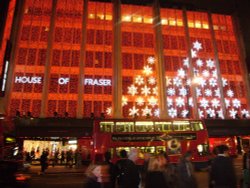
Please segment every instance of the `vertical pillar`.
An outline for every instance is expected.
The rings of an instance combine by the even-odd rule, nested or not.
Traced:
[[[48,38],[48,44],[47,48],[46,55],[45,67],[43,84],[42,97],[41,112],[40,117],[44,118],[45,117],[46,117],[47,106],[48,98],[48,88],[50,76],[51,62],[52,55],[53,49],[53,42],[54,36],[55,24],[56,14],[57,0],[53,0],[52,5],[52,14],[50,20],[50,24]]]
[[[84,64],[86,53],[86,37],[87,29],[88,11],[88,0],[84,0],[83,8],[82,25],[82,37],[80,53],[80,59],[79,70],[78,85],[78,89],[77,114],[77,118],[82,118],[83,116],[83,103],[84,83],[83,78],[84,80]]]
[[[13,85],[14,75],[15,62],[16,62],[17,45],[19,41],[21,31],[22,21],[24,16],[26,0],[20,0],[16,2],[17,12],[15,13],[19,16],[14,17],[11,34],[10,41],[12,45],[12,47],[9,65],[9,69],[7,79],[5,94],[3,101],[0,100],[0,105],[3,105],[3,109],[5,114],[9,115],[8,108],[10,106],[11,94],[11,90]]]
[[[122,71],[121,52],[121,4],[120,0],[113,0],[113,47],[112,51],[113,57],[112,56],[113,62],[113,88],[112,86],[113,94],[113,107],[112,105],[113,113],[113,117],[116,118],[121,118],[122,116]]]
[[[209,26],[212,38],[212,45],[214,50],[214,54],[215,66],[217,70],[217,74],[218,76],[217,80],[218,82],[218,86],[220,90],[221,94],[220,101],[223,114],[223,115],[225,118],[227,114],[226,113],[226,109],[225,105],[223,88],[222,79],[221,80],[222,75],[220,71],[219,59],[218,50],[216,43],[216,39],[214,30],[213,29],[213,25],[211,13],[209,11],[208,16]]]
[[[190,112],[191,110],[192,114],[190,114],[190,118],[193,118],[198,119],[198,113],[197,98],[195,86],[192,83],[192,81],[194,77],[193,67],[192,63],[191,46],[191,42],[189,33],[188,24],[188,20],[186,10],[187,9],[183,8],[183,18],[184,26],[185,30],[186,40],[188,51],[189,67],[188,74],[186,74],[190,77],[191,81],[191,87],[190,85],[191,94],[191,98],[192,96],[194,106],[192,110],[189,104],[189,101],[186,102],[188,102],[189,110]],[[193,113],[193,117],[192,115]]]
[[[162,34],[161,20],[160,15],[160,7],[159,0],[155,0],[153,4],[153,15],[154,19],[153,23],[155,30],[155,51],[157,62],[156,64],[157,76],[158,89],[159,93],[158,92],[159,98],[159,102],[160,118],[166,118],[168,117],[166,101],[166,96],[165,92],[166,88],[165,69],[164,59],[163,46],[163,42],[162,44],[163,39]]]

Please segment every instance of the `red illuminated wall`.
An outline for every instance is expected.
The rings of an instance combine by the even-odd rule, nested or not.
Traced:
[[[84,78],[101,79],[107,79],[112,80],[112,70],[113,66],[112,59],[112,31],[113,27],[112,22],[112,4],[110,3],[89,2],[88,7],[88,14],[86,46],[86,56],[84,70]],[[100,117],[101,113],[105,113],[106,116],[109,116],[111,112],[110,111],[112,107],[112,86],[90,85],[84,85],[83,104],[83,113],[85,117],[89,117],[92,112],[95,116]]]
[[[142,117],[149,115],[155,117],[159,116],[159,104],[167,109],[168,116],[173,118],[180,117],[193,117],[204,118],[210,114],[213,118],[217,116],[224,118],[235,118],[236,114],[249,116],[249,107],[247,100],[246,86],[239,47],[231,16],[211,14],[204,12],[199,12],[160,8],[161,27],[154,26],[153,6],[121,5],[121,23],[113,23],[113,4],[90,1],[85,6],[82,0],[67,1],[61,0],[52,6],[53,1],[47,0],[36,1],[26,0],[19,34],[17,38],[16,48],[13,61],[14,66],[8,111],[9,115],[15,115],[17,109],[22,113],[31,111],[34,116],[52,116],[55,111],[62,117],[66,111],[70,117],[84,116],[88,118],[92,112],[98,118],[103,112],[107,118],[112,116],[112,107],[115,107],[113,93],[118,94],[117,90],[122,90],[120,98],[122,102],[121,114],[125,117],[132,117],[136,114]],[[16,78],[24,76],[28,78],[35,77],[41,79],[39,83],[21,83]],[[85,84],[85,79],[101,80],[110,80],[112,85],[90,84]],[[113,45],[120,42],[113,41],[114,31],[121,36],[121,49],[113,49]],[[113,65],[121,65],[122,71],[115,75],[122,79],[121,89],[119,84],[115,84],[113,69],[118,70],[120,66]],[[156,57],[163,57],[165,75],[158,74],[159,64]],[[158,79],[166,81],[166,87],[158,88]],[[156,49],[158,42],[162,44],[163,50],[156,55]],[[166,101],[160,101],[159,93],[166,95]],[[121,24],[121,34],[116,28],[113,24]],[[121,53],[121,59],[117,61],[114,57],[118,57]],[[201,80],[195,83],[196,78]],[[87,12],[83,11],[87,7]]]
[[[213,26],[215,34],[217,48],[218,50],[218,56],[220,64],[221,77],[225,78],[227,80],[226,84],[223,88],[224,97],[227,102],[226,109],[228,117],[229,116],[236,113],[240,116],[242,116],[249,105],[247,99],[246,89],[246,85],[244,79],[244,70],[237,39],[236,37],[237,35],[235,32],[232,17],[230,16],[213,14],[212,17]]]
[[[169,116],[172,116],[170,112],[176,112],[174,117],[181,117],[182,112],[187,112],[192,107],[188,103],[191,96],[190,88],[187,84],[188,74],[188,68],[185,69],[187,75],[182,80],[181,86],[176,86],[173,82],[177,75],[177,70],[183,67],[182,65],[183,59],[188,58],[188,51],[187,36],[186,38],[184,19],[183,13],[181,10],[167,9],[161,9],[162,28],[163,40],[164,60],[166,79],[167,107]],[[186,89],[187,96],[181,95],[178,88]],[[183,99],[183,105],[178,105],[175,101],[179,99]],[[168,94],[169,89],[176,92],[172,94]]]
[[[13,81],[12,79],[13,86],[11,92],[11,96],[9,108],[9,114],[14,115],[18,109],[22,113],[27,113],[29,110],[35,116],[39,115],[41,111],[42,91],[43,83],[39,84],[25,83],[15,83],[15,78],[18,76],[28,76],[26,77],[34,76],[41,77],[43,81],[44,75],[45,65],[47,44],[48,40],[48,34],[50,22],[52,3],[50,0],[38,1],[34,1],[28,0],[26,2],[22,20],[21,23],[20,33],[18,37],[16,53],[14,63],[15,64],[14,68]]]
[[[157,84],[149,84],[147,80],[151,77],[155,77],[155,64],[148,64],[147,59],[150,57],[155,57],[155,40],[153,22],[153,11],[151,7],[136,6],[130,5],[122,5],[121,10],[122,23],[121,26],[122,30],[121,34],[122,56],[122,96],[123,116],[126,117],[132,116],[136,113],[138,117],[148,115],[152,116],[158,107],[158,101],[153,105],[149,103],[148,99],[152,97],[157,100],[157,95],[153,93],[153,88],[157,88]],[[152,74],[146,76],[143,72],[144,68],[147,64],[153,70]],[[129,88],[134,88],[132,87],[136,88],[134,93],[129,91]],[[143,89],[148,89],[149,93],[143,93]],[[141,83],[135,80],[141,78]]]
[[[49,88],[48,93],[47,112],[47,116],[53,116],[53,113],[56,112],[63,117],[66,111],[70,117],[76,117],[77,105],[79,74],[80,54],[82,35],[82,31],[83,1],[74,1],[74,3],[66,0],[62,0],[58,2],[56,9],[55,24],[52,47],[52,55],[50,63],[49,81],[48,86]],[[64,83],[63,79],[68,79],[68,83]]]

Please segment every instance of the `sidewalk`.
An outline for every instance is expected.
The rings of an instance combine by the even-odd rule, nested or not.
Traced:
[[[84,174],[87,167],[88,166],[83,166],[79,168],[75,168],[74,165],[72,168],[66,167],[62,165],[55,165],[57,166],[52,167],[54,166],[49,166],[45,173],[47,174],[51,174],[68,173],[79,173]],[[34,175],[38,175],[41,169],[40,165],[31,165],[31,167],[27,170],[26,174]]]

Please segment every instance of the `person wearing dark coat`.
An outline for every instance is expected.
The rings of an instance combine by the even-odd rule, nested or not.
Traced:
[[[43,152],[40,158],[41,172],[41,174],[44,174],[46,169],[47,169],[48,165],[48,158],[47,157],[48,155],[46,151],[43,151]]]
[[[164,173],[165,164],[162,164],[162,159],[161,161],[159,157],[151,157],[149,161],[145,179],[145,188],[170,188],[168,184],[167,185],[167,180],[165,174],[164,176],[165,171]]]
[[[130,155],[128,159],[127,154],[128,153],[124,150],[121,150],[120,154],[121,158],[122,159],[119,159],[115,165],[115,169],[118,187],[119,188],[138,188],[140,183],[140,177],[139,170],[135,163],[138,154],[135,150],[130,152]]]
[[[197,182],[194,173],[194,169],[193,165],[191,161],[192,156],[192,152],[191,151],[187,151],[182,157],[179,162],[177,166],[177,170],[179,178],[179,187],[182,188],[197,188]]]
[[[237,186],[236,176],[235,171],[232,160],[229,156],[228,151],[229,153],[229,148],[225,145],[224,145],[217,146],[218,150],[217,149],[218,153],[217,155],[213,160],[211,165],[210,178],[210,186],[214,188],[236,188]]]
[[[99,166],[95,164],[90,164],[86,171],[86,180],[84,186],[84,188],[102,188],[102,187],[101,183],[99,179],[101,175],[101,171],[100,166]]]

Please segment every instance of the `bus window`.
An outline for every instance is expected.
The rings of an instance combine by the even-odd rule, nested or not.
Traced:
[[[189,122],[187,121],[174,121],[173,123],[173,127],[174,131],[191,131],[191,127]]]
[[[120,123],[116,123],[116,132],[125,132],[125,126],[123,122],[118,122]]]
[[[158,132],[166,132],[171,131],[171,122],[155,122],[155,131]]]
[[[134,132],[134,123],[132,122],[126,122],[125,125],[125,132]]]
[[[204,128],[202,122],[196,121],[198,122],[191,122],[192,128],[194,131],[197,131],[205,129]]]
[[[114,122],[100,122],[100,131],[103,132],[113,132]]]
[[[136,132],[152,132],[154,131],[153,122],[151,121],[137,121],[139,122],[135,122],[135,126]]]

